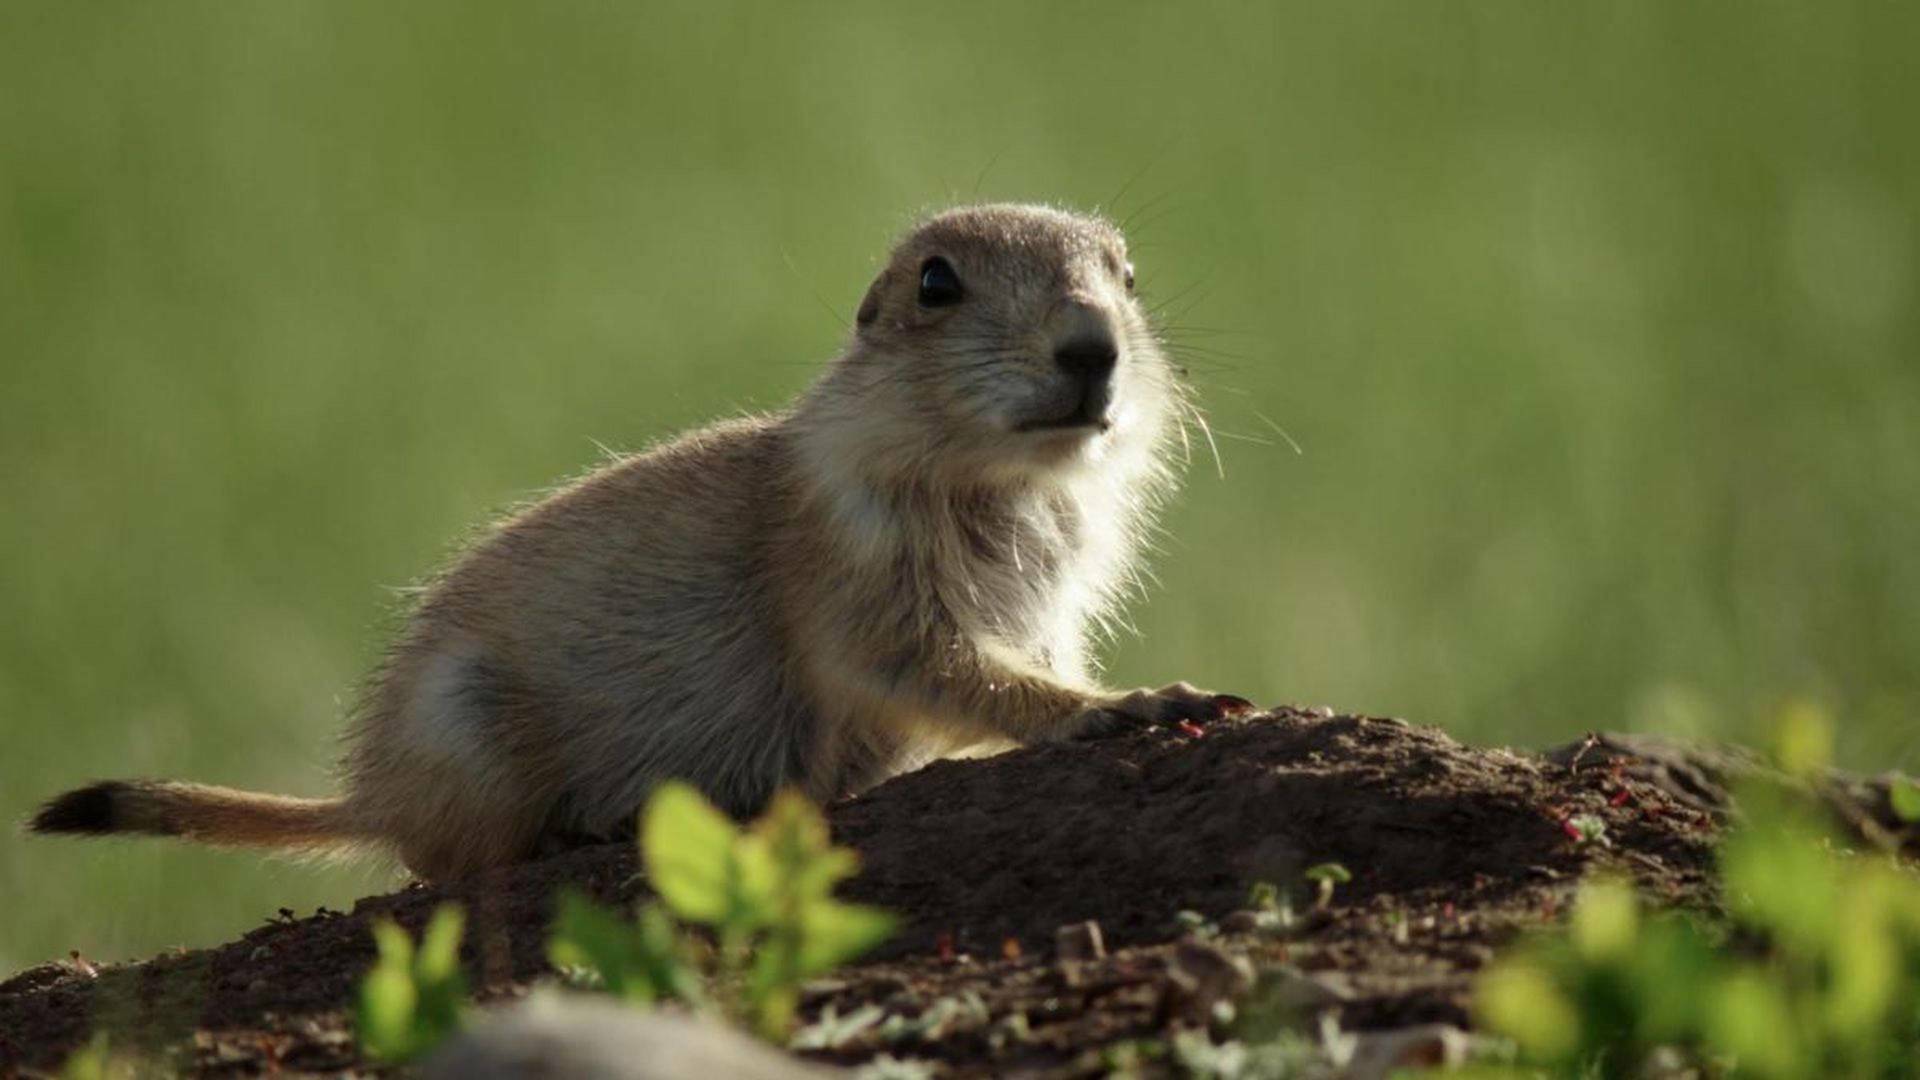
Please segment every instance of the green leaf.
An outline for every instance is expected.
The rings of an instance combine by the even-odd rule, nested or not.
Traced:
[[[1499,964],[1485,974],[1479,983],[1475,1006],[1481,1020],[1488,1028],[1511,1038],[1541,1062],[1558,1062],[1572,1054],[1580,1042],[1580,1019],[1578,1013],[1546,971],[1532,963],[1510,960]]]
[[[1833,914],[1833,932],[1828,959],[1829,984],[1823,1005],[1829,1029],[1851,1040],[1868,1039],[1902,996],[1920,991],[1920,986],[1902,987],[1900,944],[1893,913],[1901,906],[1912,903],[1911,884],[1900,871],[1886,864],[1855,864],[1838,898],[1839,908]],[[1920,976],[1918,967],[1907,977]]]
[[[716,925],[729,915],[737,891],[734,853],[736,826],[692,787],[682,782],[668,781],[655,789],[643,817],[641,847],[650,884],[676,916],[691,921]]]
[[[1788,795],[1768,788],[1744,786],[1736,800],[1750,811],[1749,822],[1734,830],[1721,848],[1722,877],[1730,910],[1751,925],[1763,928],[1793,948],[1816,950],[1831,937],[1839,882],[1836,863],[1823,844],[1824,829],[1790,804]]]
[[[414,974],[422,983],[447,981],[459,977],[459,947],[464,927],[464,914],[457,905],[447,904],[438,908],[431,917],[424,934],[414,962]]]
[[[464,917],[456,905],[443,905],[433,913],[421,947],[417,950],[405,931],[391,920],[383,919],[372,927],[378,956],[375,965],[362,980],[356,1004],[356,1029],[363,1047],[371,1058],[392,1062],[405,1061],[433,1047],[459,1026],[467,992],[457,959]]]
[[[1639,902],[1632,885],[1626,882],[1607,880],[1584,883],[1570,920],[1573,940],[1582,957],[1589,962],[1602,962],[1623,959],[1629,955],[1634,945],[1639,927]]]
[[[377,963],[381,968],[390,968],[404,972],[411,972],[414,950],[412,940],[398,924],[390,919],[380,919],[372,928],[378,956]]]
[[[1656,1054],[1691,1074],[1776,1078],[1909,1075],[1920,1045],[1920,879],[1900,860],[1855,854],[1798,782],[1747,780],[1735,795],[1742,821],[1724,839],[1719,856],[1724,914],[1666,912],[1647,916],[1629,885],[1593,881],[1584,885],[1567,927],[1536,938],[1481,977],[1475,1003],[1483,1024],[1515,1038],[1525,1063],[1554,1075],[1635,1076]],[[1801,751],[1781,755],[1805,772],[1823,758],[1818,716],[1802,717]]]
[[[1610,846],[1607,836],[1607,828],[1604,819],[1594,814],[1578,814],[1568,819],[1567,823],[1582,843],[1595,843]]]
[[[1833,724],[1828,712],[1819,706],[1807,701],[1794,701],[1782,709],[1777,720],[1775,732],[1775,759],[1781,769],[1790,774],[1801,777],[1811,777],[1823,771],[1830,765],[1833,754]]]
[[[686,957],[686,950],[669,915],[658,905],[650,904],[639,912],[637,924],[638,955],[648,983],[661,996],[678,999],[696,1007],[705,1007],[705,996],[696,970]]]
[[[807,905],[801,915],[800,945],[796,965],[801,979],[825,972],[863,954],[887,939],[895,930],[898,922],[892,915],[875,908],[824,900]]]
[[[1304,871],[1304,876],[1317,882],[1343,884],[1351,882],[1352,874],[1344,865],[1336,862],[1328,862],[1313,866]]]
[[[418,998],[416,986],[406,971],[382,963],[365,976],[360,987],[356,1017],[356,1029],[362,1046],[371,1057],[385,1061],[399,1061],[411,1056],[413,1049],[412,1033]]]
[[[1902,777],[1894,777],[1890,785],[1889,798],[1893,812],[1902,821],[1909,824],[1920,823],[1920,782]]]
[[[727,1012],[776,1042],[791,1028],[802,981],[864,952],[891,934],[895,920],[875,909],[839,904],[830,899],[834,885],[858,870],[856,853],[833,846],[826,818],[798,792],[781,792],[749,827],[740,829],[687,784],[671,782],[656,788],[640,824],[640,847],[651,883],[661,902],[640,912],[637,927],[571,894],[562,898],[548,952],[556,965],[594,970],[609,991],[636,1001],[671,995],[701,1005],[705,976],[727,995]],[[711,926],[716,940],[697,965],[677,920]]]
[[[87,1044],[74,1052],[64,1062],[58,1075],[59,1080],[105,1080],[109,1077],[111,1060],[107,1036],[102,1032],[96,1031]]]
[[[1706,936],[1691,919],[1669,914],[1643,921],[1639,937],[1624,964],[1631,1003],[1640,1013],[1632,1026],[1650,1044],[1678,1044],[1693,1036],[1701,1027],[1703,1011],[1710,1007],[1715,980],[1719,979],[1724,950]]]
[[[1726,977],[1714,993],[1710,1032],[1718,1047],[1737,1058],[1743,1072],[1758,1076],[1795,1077],[1814,1075],[1806,1070],[1794,1017],[1781,980],[1769,976],[1764,969],[1754,968],[1735,972]]]
[[[776,1044],[783,1042],[792,1026],[798,1003],[798,983],[790,980],[775,980],[755,994],[751,1003],[753,1026],[760,1037]]]
[[[726,913],[720,921],[723,937],[730,935],[742,938],[774,921],[782,889],[782,872],[776,861],[766,836],[756,831],[748,831],[738,836],[733,843],[727,883]]]
[[[609,993],[637,1004],[650,1004],[659,992],[641,959],[635,927],[616,914],[595,904],[578,891],[569,889],[559,899],[554,935],[548,945],[549,958],[559,967],[577,966],[590,969],[598,974]]]
[[[833,847],[825,818],[813,804],[798,792],[788,790],[777,794],[765,814],[753,827],[752,834],[763,839],[778,874],[783,895],[801,900],[827,897],[838,882],[855,874],[858,868],[858,856],[848,849]]]
[[[596,973],[607,992],[634,1004],[645,1005],[664,997],[678,999],[699,1007],[705,1003],[697,972],[689,962],[672,920],[658,904],[642,909],[636,921],[630,921],[571,889],[562,893],[547,954],[557,967],[580,967]]]

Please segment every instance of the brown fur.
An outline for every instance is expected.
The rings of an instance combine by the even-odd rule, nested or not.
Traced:
[[[159,831],[219,843],[307,846],[323,841],[385,845],[424,877],[459,877],[573,838],[619,835],[661,778],[688,778],[732,813],[749,813],[785,784],[824,802],[969,745],[1057,739],[1173,717],[1207,717],[1240,703],[1182,685],[1118,695],[1090,684],[1087,650],[1127,590],[1152,507],[1170,485],[1165,452],[1179,430],[1182,391],[1132,293],[1122,236],[1106,221],[1041,207],[989,206],[947,211],[905,236],[861,304],[853,341],[790,410],[722,422],[614,463],[505,520],[429,587],[353,718],[341,800],[307,801],[148,781],[84,789],[49,804],[36,828],[73,832]],[[1088,337],[1109,339],[1119,351],[1102,424],[1058,429],[1037,426],[1093,407],[1055,350]],[[937,255],[956,267],[966,295],[952,306],[925,307],[916,299],[923,265]]]

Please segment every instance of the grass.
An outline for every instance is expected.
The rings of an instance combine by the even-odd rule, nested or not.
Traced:
[[[1106,206],[1129,223],[1145,295],[1161,302],[1220,433],[1225,475],[1198,461],[1157,565],[1160,584],[1112,655],[1115,682],[1158,685],[1176,677],[1255,697],[1403,714],[1471,738],[1543,743],[1602,726],[1758,737],[1744,722],[1800,696],[1843,716],[1839,760],[1868,768],[1920,762],[1920,373],[1917,319],[1914,13],[1882,4],[1671,5],[1648,1],[1577,10],[1523,5],[1023,6],[947,9],[351,3],[0,5],[0,599],[0,815],[90,776],[159,774],[309,793],[324,791],[344,701],[377,652],[396,599],[472,523],[596,459],[736,409],[777,406],[832,354],[887,238],[916,210],[978,195]],[[97,960],[225,939],[280,906],[340,905],[390,878],[161,845],[91,846],[0,838],[0,970],[79,950]]]

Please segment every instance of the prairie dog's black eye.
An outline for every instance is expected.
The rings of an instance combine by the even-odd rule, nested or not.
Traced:
[[[1129,261],[1124,264],[1123,271],[1123,279],[1126,290],[1130,293],[1134,291],[1135,287],[1135,272],[1133,264]]]
[[[962,299],[963,291],[956,271],[946,259],[936,256],[926,260],[922,266],[917,300],[921,306],[929,308],[949,306],[957,303]]]

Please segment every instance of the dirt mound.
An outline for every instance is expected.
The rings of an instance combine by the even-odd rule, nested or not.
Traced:
[[[834,809],[836,834],[865,855],[864,872],[849,892],[909,915],[909,927],[893,947],[900,952],[925,951],[943,931],[965,947],[995,951],[1009,935],[1028,945],[1045,943],[1062,923],[1097,918],[1110,942],[1166,941],[1182,908],[1217,917],[1243,904],[1251,881],[1300,889],[1309,866],[1337,861],[1354,875],[1339,895],[1347,909],[1378,901],[1503,903],[1528,890],[1531,883],[1576,875],[1594,852],[1573,841],[1558,821],[1579,814],[1599,814],[1617,835],[1613,842],[1655,858],[1633,864],[1650,885],[1675,896],[1702,883],[1708,852],[1697,829],[1631,808],[1610,806],[1605,774],[1583,783],[1538,758],[1467,748],[1439,733],[1390,720],[1281,713],[1251,721],[1214,725],[1199,739],[1170,729],[1097,744],[1055,744],[981,763],[944,761]]]
[[[941,762],[830,809],[837,840],[861,851],[865,869],[845,892],[901,914],[903,931],[871,959],[813,987],[804,1011],[878,1004],[899,1017],[953,1016],[885,1047],[895,1055],[942,1061],[960,1075],[1019,1069],[1077,1071],[1102,1044],[1161,1031],[1179,1000],[1183,909],[1223,923],[1220,940],[1262,965],[1284,964],[1350,1027],[1389,1027],[1430,1020],[1464,1023],[1469,978],[1518,927],[1554,917],[1582,872],[1599,863],[1632,875],[1650,894],[1673,903],[1712,906],[1711,844],[1727,808],[1723,773],[1752,763],[1693,758],[1659,747],[1602,739],[1540,756],[1465,747],[1437,732],[1387,720],[1282,710],[1189,733],[1167,728],[1109,740],[1035,747],[984,760]],[[611,900],[641,893],[630,844],[571,851],[456,891],[422,887],[360,901],[352,912],[278,917],[227,946],[119,966],[43,965],[0,984],[0,1070],[54,1065],[96,1027],[171,1054],[186,1068],[203,1072],[336,1071],[358,1068],[348,1016],[354,985],[373,957],[368,925],[386,915],[416,930],[439,901],[458,898],[471,912],[467,963],[483,999],[518,995],[540,976],[552,894],[569,883]],[[1250,882],[1269,881],[1297,897],[1305,917],[1288,935],[1237,933]],[[1090,964],[1061,964],[1053,953],[1058,927],[1095,919],[1114,953]],[[1303,869],[1334,861],[1353,874],[1323,910],[1312,910]],[[1873,789],[1853,781],[1857,814],[1873,815]],[[836,1057],[855,1061],[881,1047],[855,1045]]]

